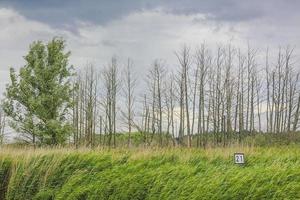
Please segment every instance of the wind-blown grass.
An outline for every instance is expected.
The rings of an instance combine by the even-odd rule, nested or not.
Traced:
[[[78,150],[64,149],[51,150],[47,149],[31,150],[2,149],[0,155],[0,189],[1,193],[0,197],[11,200],[34,199],[46,200],[55,199],[69,200],[74,199],[168,199],[293,199],[300,199],[300,150],[296,147],[265,148],[233,147],[202,150],[192,149],[135,149],[98,150],[90,151],[83,149]],[[237,151],[244,151],[246,158],[246,163],[243,167],[233,164],[233,154]]]

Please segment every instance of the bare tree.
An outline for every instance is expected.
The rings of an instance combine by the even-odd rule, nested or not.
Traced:
[[[110,64],[104,69],[102,73],[104,82],[105,95],[106,95],[104,103],[105,111],[108,136],[108,146],[111,147],[111,146],[116,147],[116,107],[117,101],[118,79],[118,75],[117,58],[113,57]]]
[[[201,47],[196,50],[196,56],[195,54],[196,61],[196,65],[197,69],[196,72],[198,73],[199,79],[198,87],[197,88],[199,92],[198,93],[198,115],[197,122],[198,120],[197,127],[197,146],[199,146],[201,141],[203,147],[206,143],[206,138],[204,137],[203,136],[201,140],[200,137],[205,134],[205,115],[204,117],[205,111],[205,86],[208,68],[211,66],[211,58],[204,44],[202,44]]]
[[[81,74],[84,74],[84,76],[79,75],[75,81],[74,85],[75,89],[73,92],[73,100],[74,104],[73,107],[73,141],[75,146],[78,147],[83,141],[86,146],[91,147],[95,146],[96,134],[96,124],[97,102],[97,82],[98,84],[97,74],[93,65],[89,64]]]
[[[123,93],[125,97],[125,104],[126,112],[124,111],[122,111],[122,113],[125,118],[127,122],[128,130],[128,142],[127,144],[129,148],[131,145],[131,137],[132,127],[132,123],[134,116],[134,112],[135,94],[135,90],[137,78],[136,77],[133,73],[132,70],[132,62],[129,58],[128,61],[126,68],[124,72],[125,77],[124,78],[124,82]]]
[[[180,103],[181,108],[180,125],[181,123],[180,133],[183,134],[183,125],[184,127],[183,121],[186,116],[187,129],[187,133],[188,147],[192,147],[191,138],[190,128],[189,103],[189,93],[188,89],[189,79],[189,71],[191,64],[190,48],[185,45],[184,45],[182,49],[178,52],[176,52],[176,55],[180,64],[181,69],[180,74],[181,79],[180,82],[180,97],[181,105]],[[185,108],[185,117],[183,111],[184,110],[183,105]]]
[[[140,94],[136,94],[136,77],[132,67],[132,61],[128,60],[122,79],[119,79],[117,61],[114,57],[109,64],[101,70],[100,79],[95,68],[89,66],[83,73],[79,74],[73,85],[78,89],[74,91],[73,124],[74,128],[73,141],[76,146],[83,145],[94,147],[97,143],[96,127],[98,127],[100,144],[116,147],[117,143],[116,135],[117,129],[117,95],[121,85],[124,102],[120,104],[122,118],[128,130],[127,146],[131,146],[133,129],[139,131],[143,136],[144,145],[156,144],[160,146],[168,145],[172,138],[173,145],[185,145],[192,147],[194,136],[197,140],[197,146],[206,147],[211,138],[213,145],[229,145],[235,139],[242,143],[243,135],[253,135],[264,132],[280,134],[299,131],[300,105],[299,68],[294,67],[295,63],[293,59],[293,49],[288,47],[284,50],[279,49],[276,62],[270,61],[269,50],[267,50],[264,66],[259,65],[258,51],[249,47],[244,53],[230,45],[218,47],[215,53],[203,44],[192,53],[189,47],[184,46],[175,54],[179,63],[179,67],[175,73],[166,70],[165,64],[160,60],[155,60],[147,74],[147,84]],[[141,96],[140,102],[136,100],[136,95]],[[266,120],[266,127],[262,124]]]

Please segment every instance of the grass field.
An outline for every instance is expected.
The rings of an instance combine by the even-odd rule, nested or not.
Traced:
[[[18,200],[37,199],[43,200],[58,199],[68,200],[75,199],[81,200],[88,199],[167,199],[254,199],[300,199],[300,148],[295,146],[269,148],[247,147],[214,148],[205,150],[176,148],[172,149],[135,149],[93,150],[80,149],[75,151],[71,149],[39,149],[35,150],[31,149],[24,150],[12,148],[1,149],[0,158],[0,199]],[[233,164],[233,152],[245,152],[246,163],[243,167]]]

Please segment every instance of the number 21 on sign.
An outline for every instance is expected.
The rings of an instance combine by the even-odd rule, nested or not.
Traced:
[[[244,164],[245,162],[244,157],[244,153],[234,153],[234,160],[235,164]]]

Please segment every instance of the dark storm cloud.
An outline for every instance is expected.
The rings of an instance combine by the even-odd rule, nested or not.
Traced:
[[[265,3],[272,11],[272,6],[276,6],[277,2],[283,2],[279,0],[271,1],[262,1],[256,0],[252,1],[232,0],[214,0],[210,1],[200,0],[165,0],[161,1],[157,0],[79,0],[25,0],[4,0],[0,2],[0,6],[12,8],[16,10],[25,17],[47,23],[55,27],[71,29],[76,21],[82,21],[104,25],[112,20],[122,18],[130,13],[143,10],[159,8],[166,12],[169,12],[173,14],[184,14],[186,15],[198,13],[207,14],[209,18],[221,21],[244,21],[262,17],[265,13]],[[298,4],[296,0],[283,1],[289,4]]]
[[[145,8],[153,8],[154,5],[151,6],[149,3],[142,1],[120,0],[109,1],[109,0],[104,1],[90,0],[86,1],[82,0],[64,0],[66,1],[58,0],[29,0],[25,1],[19,0],[11,0],[9,1],[0,1],[0,6],[12,8],[16,10],[25,17],[43,22],[59,28],[64,27],[70,28],[67,26],[73,25],[77,21],[84,21],[93,23],[98,24],[105,24],[115,19],[122,18],[120,17],[125,16],[130,12]]]

